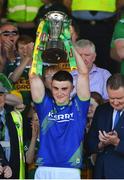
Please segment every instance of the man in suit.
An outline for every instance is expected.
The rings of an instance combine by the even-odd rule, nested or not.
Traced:
[[[7,87],[3,86],[3,84],[1,81],[0,88],[0,143],[3,148],[5,155],[5,156],[8,161],[8,163],[12,170],[12,179],[15,179],[24,178],[24,161],[23,140],[22,142],[23,136],[22,119],[21,115],[19,111],[13,111],[13,107],[11,107],[11,108],[5,105],[5,99]]]
[[[109,98],[109,102],[99,106],[96,110],[95,114],[94,115],[92,124],[88,134],[87,141],[87,147],[89,152],[92,153],[97,153],[97,157],[95,167],[94,174],[94,178],[99,179],[123,179],[124,177],[124,75],[119,74],[115,74],[108,79],[107,84],[107,89]],[[116,117],[119,113],[120,117]]]

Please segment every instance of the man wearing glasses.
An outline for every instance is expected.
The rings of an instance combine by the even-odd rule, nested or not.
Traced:
[[[18,30],[16,26],[10,23],[5,23],[7,24],[3,24],[0,28],[0,72],[4,71],[6,66],[7,60],[11,61],[12,65],[14,60],[15,61],[17,57],[16,44],[18,37],[19,39],[19,34]]]

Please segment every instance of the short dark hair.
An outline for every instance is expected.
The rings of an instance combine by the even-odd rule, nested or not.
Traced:
[[[108,78],[107,83],[107,87],[109,87],[111,89],[116,90],[120,88],[120,87],[124,87],[124,75],[120,74],[121,73],[118,73],[114,74]]]
[[[93,98],[99,105],[103,104],[104,101],[100,93],[96,92],[97,91],[92,91],[91,94],[91,98]]]
[[[27,35],[22,35],[18,38],[17,42],[17,46],[20,42],[21,43],[25,45],[29,43],[33,42],[33,40],[31,36]]]
[[[68,81],[72,83],[73,85],[73,78],[71,74],[67,71],[59,70],[61,71],[56,72],[52,78],[52,80],[63,81]]]

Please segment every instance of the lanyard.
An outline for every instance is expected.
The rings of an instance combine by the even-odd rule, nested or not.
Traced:
[[[12,111],[11,114],[13,118],[13,120],[15,124],[18,136],[19,145],[20,157],[20,170],[19,179],[24,179],[25,177],[25,160],[24,153],[23,138],[23,122],[21,114],[19,111]]]

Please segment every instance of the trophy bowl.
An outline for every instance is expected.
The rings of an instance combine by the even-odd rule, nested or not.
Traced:
[[[54,40],[50,41],[47,43],[47,46],[42,55],[42,57],[44,62],[53,63],[57,63],[64,62],[67,58],[67,54],[65,50],[64,49],[64,43],[61,41],[52,41]]]

